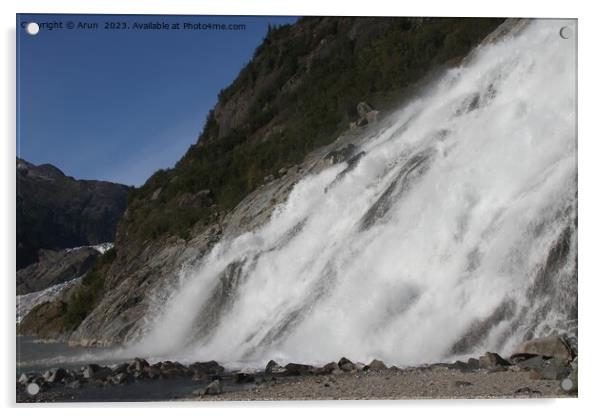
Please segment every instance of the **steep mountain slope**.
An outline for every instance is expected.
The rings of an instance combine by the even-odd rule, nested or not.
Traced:
[[[37,166],[17,157],[17,270],[37,262],[39,249],[57,250],[79,246],[97,244],[109,241],[114,241],[117,223],[125,209],[130,188],[124,185],[94,180],[77,180],[68,176],[53,165],[47,164]]]
[[[388,18],[350,18],[313,17],[301,19],[294,25],[271,28],[252,59],[233,83],[220,94],[217,105],[207,118],[203,133],[173,169],[158,172],[130,196],[128,206],[118,226],[115,250],[94,275],[96,280],[87,287],[102,288],[75,315],[84,320],[57,327],[77,328],[69,337],[73,343],[103,345],[130,341],[140,337],[147,323],[154,315],[153,305],[160,304],[177,282],[183,266],[204,261],[203,257],[223,236],[234,237],[267,221],[275,205],[284,201],[295,184],[302,179],[350,156],[355,142],[368,133],[371,127],[349,130],[350,123],[359,117],[356,109],[358,102],[367,102],[384,114],[410,95],[423,80],[439,70],[456,64],[501,23],[502,19]],[[218,311],[209,307],[203,319],[211,320]],[[228,295],[228,273],[223,279],[222,295]],[[78,299],[78,288],[73,288],[72,299]],[[68,309],[73,300],[63,299]],[[216,303],[224,299],[217,294]]]

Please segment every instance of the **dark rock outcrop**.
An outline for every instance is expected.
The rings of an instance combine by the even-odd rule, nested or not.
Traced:
[[[124,185],[101,181],[89,180],[77,180],[66,175],[53,165],[45,164],[37,166],[17,157],[17,270],[39,261],[39,249],[58,250],[68,248],[114,241],[117,223],[125,210],[129,188]]]

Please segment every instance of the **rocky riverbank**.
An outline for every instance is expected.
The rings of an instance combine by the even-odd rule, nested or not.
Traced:
[[[17,402],[110,401],[227,400],[334,400],[369,399],[486,398],[518,398],[577,397],[577,358],[575,350],[561,337],[554,336],[525,342],[507,360],[496,353],[488,352],[477,358],[454,362],[402,368],[387,365],[376,359],[368,364],[354,362],[344,357],[319,367],[304,364],[290,363],[283,366],[271,360],[263,370],[228,371],[216,361],[198,362],[187,365],[176,362],[166,361],[151,364],[139,357],[130,362],[106,366],[90,364],[76,370],[57,368],[40,373],[24,373],[17,379]]]

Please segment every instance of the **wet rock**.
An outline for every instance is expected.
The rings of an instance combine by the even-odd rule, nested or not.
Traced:
[[[339,360],[338,365],[339,369],[340,369],[345,372],[349,372],[357,369],[354,363],[345,357],[343,357]]]
[[[240,372],[235,374],[235,382],[241,384],[246,383],[250,383],[255,382],[255,377],[253,374],[242,372]]]
[[[555,380],[561,380],[569,376],[571,370],[570,366],[567,365],[565,360],[557,358],[553,358],[544,362],[546,363],[541,368],[532,370],[531,376],[538,379]]]
[[[124,372],[109,376],[109,381],[113,384],[121,385],[122,384],[126,384],[130,383],[134,381],[134,378],[130,373]]]
[[[560,380],[568,376],[571,371],[571,367],[563,359],[555,358],[547,359],[541,356],[534,356],[517,364],[520,368],[530,371],[530,377],[534,379]]]
[[[194,375],[195,370],[189,367],[187,367],[182,364],[178,362],[165,361],[161,365],[160,369],[161,371],[161,375],[165,378],[170,378],[168,379],[187,377]]]
[[[138,372],[143,372],[144,369],[148,367],[149,367],[149,363],[144,359],[139,358],[135,358],[133,363],[133,370],[137,371]]]
[[[82,374],[85,379],[98,380],[103,380],[107,378],[107,377],[111,375],[112,371],[109,367],[103,367],[96,364],[89,364],[82,369]]]
[[[220,365],[215,361],[209,361],[207,362],[196,362],[192,364],[187,367],[191,370],[196,374],[197,373],[209,375],[223,374],[224,370],[224,367]]]
[[[451,370],[457,370],[466,373],[466,372],[470,372],[477,371],[480,367],[479,361],[475,359],[471,359],[470,363],[464,362],[459,360],[451,364],[447,364],[446,367]]]
[[[151,380],[162,379],[163,377],[162,372],[159,366],[152,365],[143,369],[144,370],[140,373],[143,379],[144,378],[151,379]]]
[[[469,370],[475,371],[479,369],[480,367],[480,363],[479,359],[473,358],[469,358],[467,361],[467,365]]]
[[[271,373],[273,368],[275,367],[279,367],[279,364],[273,360],[270,360],[266,365],[264,372],[267,373]]]
[[[192,376],[192,380],[197,381],[207,380],[210,379],[210,375],[207,374],[201,371],[198,371],[194,370]]]
[[[47,382],[52,383],[58,383],[63,381],[68,375],[67,371],[63,368],[57,368],[49,371],[49,375],[44,377]]]
[[[19,383],[23,385],[26,385],[30,383],[34,376],[34,374],[30,373],[22,373],[18,380]]]
[[[482,369],[487,369],[491,370],[501,366],[510,366],[510,363],[504,359],[496,353],[486,352],[483,356],[479,357],[479,364]]]
[[[383,371],[388,369],[386,365],[381,361],[376,359],[373,359],[368,365],[363,368],[364,370],[379,371]]]
[[[338,366],[336,362],[331,362],[321,367],[316,369],[315,374],[318,375],[325,375],[332,374],[337,368],[338,370]]]
[[[545,359],[541,356],[532,356],[532,357],[525,359],[516,363],[519,368],[529,370],[542,368],[545,364]]]
[[[562,336],[548,336],[550,337],[539,338],[528,341],[525,342],[518,347],[512,355],[513,359],[522,356],[533,356],[554,357],[568,362],[572,360],[575,355],[567,339]]]
[[[215,380],[210,383],[206,387],[203,392],[203,395],[218,395],[222,393],[223,389],[222,384],[220,380]]]
[[[347,160],[352,156],[355,151],[356,147],[352,144],[348,144],[340,149],[333,150],[328,153],[324,158],[329,164],[335,164],[340,163]]]
[[[289,363],[284,367],[286,371],[284,375],[295,376],[311,374],[314,369],[314,367],[310,365],[301,364],[293,363]]]
[[[127,372],[130,364],[126,363],[121,363],[119,364],[118,364],[111,366],[110,367],[112,371],[112,375],[115,375],[120,373]]]

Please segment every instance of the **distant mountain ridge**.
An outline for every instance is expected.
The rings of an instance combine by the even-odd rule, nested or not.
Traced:
[[[102,181],[90,180],[78,180],[66,175],[58,168],[50,164],[35,165],[17,157],[17,269],[21,269],[38,261],[38,254],[40,249],[58,250],[78,246],[97,244],[114,240],[117,223],[125,210],[127,202],[127,195],[131,188],[125,185]]]

